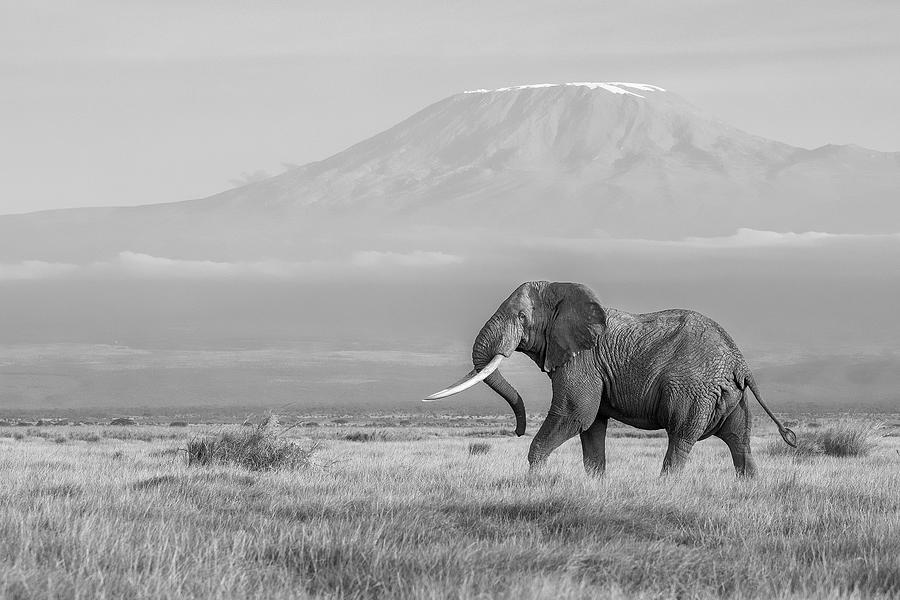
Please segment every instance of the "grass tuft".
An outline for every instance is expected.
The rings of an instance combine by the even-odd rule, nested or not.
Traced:
[[[473,442],[468,445],[468,453],[471,455],[480,455],[487,454],[491,449],[491,444],[484,442]]]
[[[799,436],[797,448],[792,448],[779,439],[772,440],[765,449],[768,454],[778,456],[809,457],[819,455],[824,455],[840,457],[861,457],[869,455],[877,446],[878,432],[878,427],[870,424],[845,422]]]
[[[877,445],[877,427],[863,424],[843,423],[823,431],[818,437],[824,454],[831,456],[845,457],[850,456],[856,457],[869,455]]]
[[[344,439],[348,441],[361,442],[382,442],[391,440],[388,432],[383,430],[375,430],[373,431],[357,431],[349,433],[344,436]]]
[[[482,428],[478,429],[469,430],[461,434],[467,437],[515,437],[515,432],[505,428]]]
[[[234,464],[256,471],[262,471],[278,469],[297,469],[311,466],[313,456],[317,449],[315,445],[306,449],[291,441],[279,436],[276,430],[278,421],[270,414],[259,424],[251,428],[224,431],[214,436],[197,437],[188,441],[186,450],[188,465]]]

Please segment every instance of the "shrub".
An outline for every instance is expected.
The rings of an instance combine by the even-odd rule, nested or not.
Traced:
[[[69,438],[65,435],[61,434],[60,435],[56,435],[54,438],[54,442],[58,444],[63,444],[67,442]]]
[[[871,426],[844,423],[821,432],[818,437],[824,453],[831,456],[867,456],[876,446],[876,428]]]
[[[491,449],[491,444],[484,442],[473,442],[468,445],[468,453],[471,455],[478,455],[487,454]]]
[[[817,455],[825,455],[841,457],[854,456],[867,456],[877,445],[877,427],[868,424],[842,423],[823,430],[805,434],[799,437],[797,448],[792,448],[779,439],[772,440],[766,448],[766,452],[771,455],[782,456],[807,457]]]
[[[188,427],[188,423],[184,421],[173,421],[168,425],[171,427]]]
[[[25,439],[26,435],[20,431],[17,431],[12,434],[12,437],[16,440],[20,441],[24,439]]]
[[[280,437],[276,431],[277,421],[271,414],[258,425],[249,430],[245,429],[224,431],[214,436],[195,438],[188,442],[186,450],[188,465],[234,464],[256,471],[284,468],[301,468],[310,466],[317,447],[304,448],[293,442]]]
[[[137,424],[135,420],[131,418],[121,417],[123,418],[115,418],[110,421],[109,425],[116,426],[132,426]]]
[[[363,442],[369,442],[378,441],[382,442],[390,440],[390,435],[385,430],[374,430],[372,431],[358,431],[346,434],[343,438],[348,441]]]

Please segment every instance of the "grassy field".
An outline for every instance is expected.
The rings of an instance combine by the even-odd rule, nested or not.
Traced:
[[[759,427],[753,444],[762,476],[753,481],[735,480],[726,447],[716,439],[697,444],[688,470],[676,478],[658,478],[666,440],[624,428],[612,430],[608,442],[609,472],[600,480],[583,474],[577,440],[564,444],[541,474],[527,474],[527,438],[505,437],[498,423],[455,421],[452,427],[410,425],[375,429],[363,423],[332,423],[281,430],[305,448],[317,443],[312,465],[260,473],[235,466],[187,466],[183,450],[190,439],[222,428],[213,426],[61,427],[0,427],[0,598],[598,598],[896,598],[900,593],[900,439],[890,427],[869,457],[796,456],[766,452],[775,432]],[[800,425],[801,438],[817,431]]]

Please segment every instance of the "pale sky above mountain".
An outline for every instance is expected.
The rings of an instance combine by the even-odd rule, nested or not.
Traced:
[[[752,133],[806,147],[848,142],[884,151],[900,151],[900,80],[900,4],[889,1],[730,2],[702,0],[655,2],[373,2],[122,2],[87,0],[78,3],[0,0],[0,213],[86,205],[123,205],[181,200],[205,196],[233,186],[232,181],[320,159],[391,126],[430,103],[463,90],[560,81],[634,81],[661,85],[724,120]]]

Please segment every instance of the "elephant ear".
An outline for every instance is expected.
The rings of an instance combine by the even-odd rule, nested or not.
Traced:
[[[550,373],[567,362],[578,352],[591,348],[595,345],[599,328],[606,326],[606,314],[593,292],[583,285],[568,283],[551,284],[550,305],[551,316],[546,336],[544,371]]]

